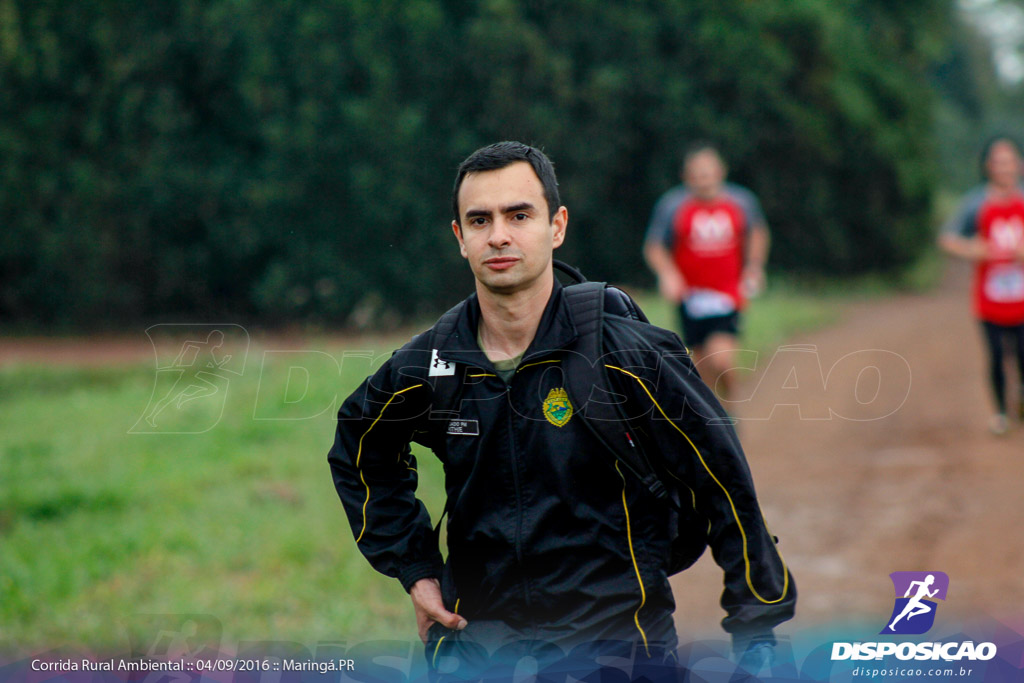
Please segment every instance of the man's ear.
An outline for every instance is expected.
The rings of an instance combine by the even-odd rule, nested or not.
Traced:
[[[463,241],[461,231],[461,227],[457,221],[453,220],[452,223],[452,229],[455,236],[459,243],[461,256],[468,259],[467,251]]]
[[[553,248],[558,248],[564,242],[568,219],[568,213],[565,206],[561,206],[556,212],[552,220],[553,234]]]

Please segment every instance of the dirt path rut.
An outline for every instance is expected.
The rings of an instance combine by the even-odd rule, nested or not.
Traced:
[[[798,617],[786,629],[793,632],[836,620],[884,621],[892,606],[892,587],[887,574],[900,570],[939,570],[950,575],[950,590],[942,613],[970,619],[984,615],[1018,621],[1024,611],[1024,426],[1017,424],[1007,437],[992,437],[986,429],[991,409],[983,374],[985,365],[980,332],[968,309],[969,269],[961,264],[951,264],[940,288],[925,295],[904,295],[852,305],[838,325],[792,340],[809,359],[816,356],[827,383],[814,379],[813,364],[795,359],[793,346],[779,354],[774,365],[762,358],[757,372],[748,373],[737,398],[749,398],[734,408],[764,511],[799,585]],[[713,628],[724,614],[717,604],[722,576],[708,554],[694,568],[675,579],[680,637],[722,634]],[[821,419],[825,404],[832,410],[831,419]]]

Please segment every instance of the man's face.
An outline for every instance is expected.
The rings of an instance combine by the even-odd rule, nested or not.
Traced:
[[[683,177],[684,182],[691,191],[700,198],[712,198],[718,194],[725,180],[726,170],[722,161],[716,153],[710,150],[705,150],[691,156],[687,161],[684,168]]]
[[[986,162],[986,169],[989,179],[994,185],[1007,188],[1015,186],[1019,181],[1021,170],[1021,159],[1012,143],[1003,141],[994,143],[989,152]]]
[[[553,252],[564,240],[567,217],[566,207],[559,207],[552,220],[548,219],[548,207],[540,180],[528,162],[515,162],[501,169],[467,174],[464,178],[458,194],[461,230],[458,223],[453,221],[452,228],[459,243],[462,256],[466,258],[478,282],[494,293],[508,294],[527,289],[549,270]]]

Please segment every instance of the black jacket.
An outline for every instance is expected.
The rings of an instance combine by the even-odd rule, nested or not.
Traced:
[[[513,636],[570,643],[603,639],[674,642],[673,601],[666,571],[670,539],[665,505],[651,496],[596,440],[566,398],[564,371],[578,334],[557,282],[535,337],[510,383],[503,382],[475,341],[480,307],[471,295],[452,331],[433,340],[430,331],[413,338],[347,399],[339,410],[335,442],[328,456],[336,487],[361,550],[376,569],[400,580],[407,591],[419,578],[440,577],[445,604],[473,624],[498,624]],[[609,314],[604,323],[605,364],[623,395],[636,433],[667,474],[684,482],[700,515],[707,520],[711,550],[725,574],[723,628],[736,635],[760,634],[792,616],[797,591],[759,511],[751,477],[735,432],[672,332]],[[448,560],[443,561],[426,508],[415,498],[416,464],[409,445],[412,440],[430,448],[444,465],[448,506]],[[431,406],[440,382],[459,382],[461,398],[455,406]]]

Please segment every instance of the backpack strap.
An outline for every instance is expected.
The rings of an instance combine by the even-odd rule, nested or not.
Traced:
[[[576,405],[582,407],[581,415],[586,426],[602,445],[657,498],[663,500],[674,507],[678,507],[651,465],[638,440],[630,434],[629,426],[620,404],[606,402],[605,398],[615,395],[603,358],[603,324],[607,285],[602,282],[586,282],[565,287],[562,291],[577,331],[576,361],[569,371],[572,377],[568,388]],[[594,388],[602,390],[595,393]]]
[[[454,331],[462,311],[466,304],[465,300],[463,300],[444,313],[438,320],[433,327],[431,331],[430,340],[431,347],[437,349],[440,344],[440,340],[447,338]]]
[[[557,259],[553,259],[552,263],[554,270],[559,271],[571,278],[576,283],[583,283],[588,281],[581,271],[574,267],[569,265],[562,261]]]
[[[589,281],[566,286],[562,290],[581,345],[580,351],[588,356],[588,360],[596,361],[600,357],[602,348],[601,329],[603,321],[606,283]]]

